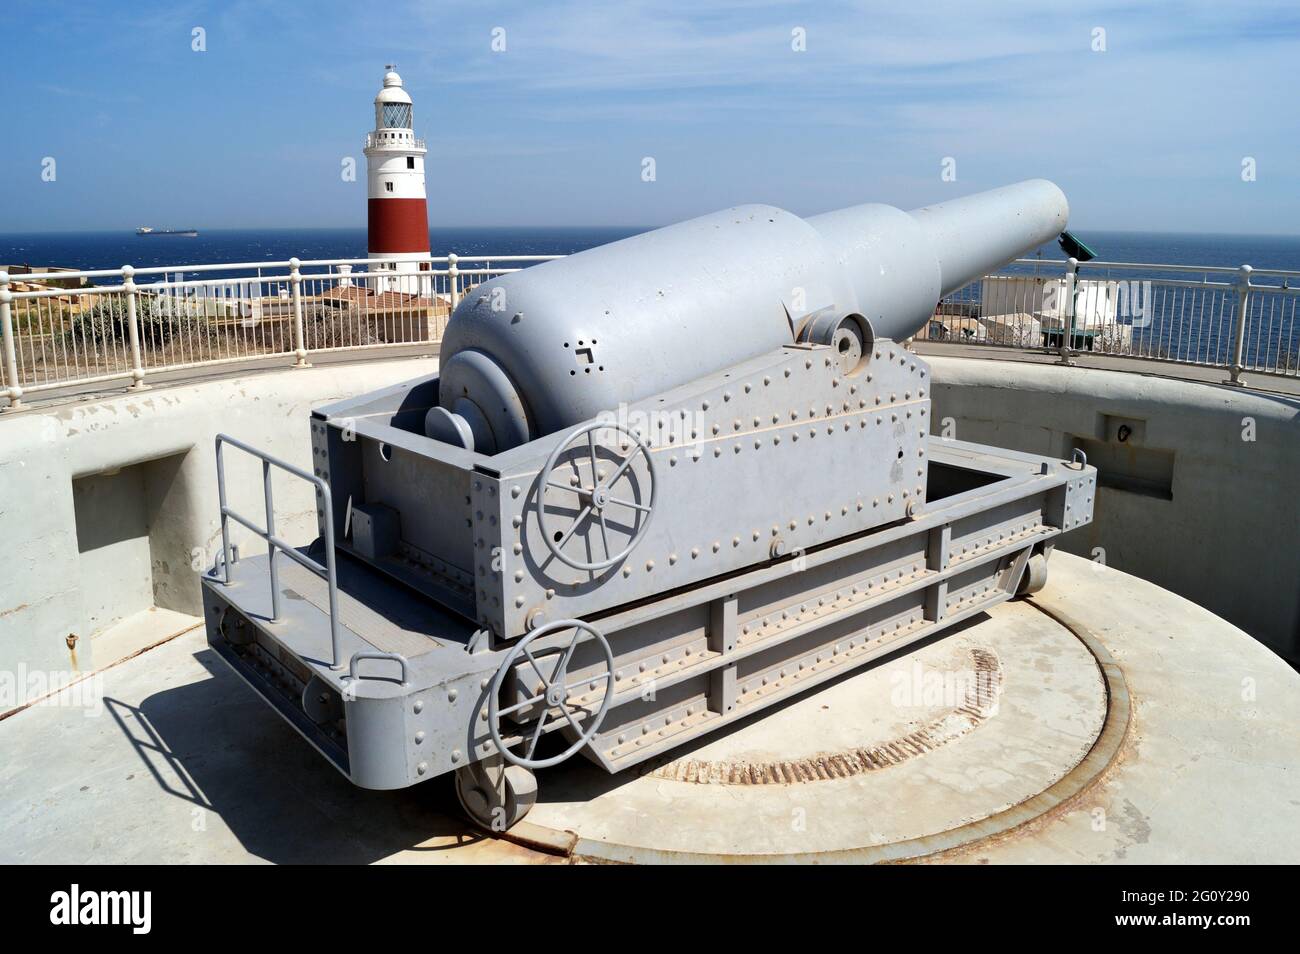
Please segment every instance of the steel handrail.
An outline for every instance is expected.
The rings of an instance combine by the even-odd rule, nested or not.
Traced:
[[[339,626],[337,572],[336,568],[332,500],[329,485],[321,478],[225,434],[218,434],[215,439],[215,448],[222,537],[222,580],[226,585],[231,582],[230,568],[232,564],[228,522],[232,519],[265,541],[268,547],[268,565],[271,589],[271,623],[278,621],[280,613],[280,598],[276,560],[277,553],[282,552],[303,567],[326,581],[328,590],[331,648],[330,669],[342,669]],[[321,497],[325,546],[325,565],[312,560],[275,534],[271,466],[312,483]],[[227,499],[223,447],[229,444],[262,461],[266,528],[259,527],[249,519],[231,509]]]

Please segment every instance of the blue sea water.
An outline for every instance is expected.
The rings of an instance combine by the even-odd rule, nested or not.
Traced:
[[[1121,232],[1081,232],[1077,235],[1097,254],[1097,263],[1123,263],[1231,268],[1249,264],[1257,273],[1251,283],[1264,289],[1251,295],[1242,354],[1245,367],[1294,372],[1300,365],[1300,299],[1284,292],[1267,291],[1271,287],[1293,288],[1300,284],[1294,275],[1269,275],[1268,271],[1300,272],[1300,236],[1260,236]],[[1155,269],[1133,270],[1096,263],[1079,270],[1082,279],[1125,284],[1122,295],[1117,295],[1118,325],[1129,325],[1127,349],[1136,355],[1227,366],[1235,360],[1236,294],[1222,285],[1234,283],[1236,274]],[[1057,275],[1064,255],[1054,242],[1036,253],[1044,259],[1054,261],[1050,274]],[[1072,340],[1072,346],[1082,349],[1092,346],[1087,335]],[[1009,271],[1036,272],[1036,266],[1014,266]],[[1195,287],[1198,282],[1217,284],[1220,288]]]
[[[0,234],[0,264],[25,264],[101,269],[130,264],[138,267],[229,262],[281,261],[296,256],[301,259],[361,258],[366,256],[365,228],[339,229],[202,230],[197,237],[137,236],[132,231],[100,232]],[[1257,268],[1300,270],[1300,236],[1264,236],[1086,231],[1077,233],[1106,261],[1235,267],[1245,263]],[[641,228],[439,228],[429,231],[433,255],[568,254],[635,234]],[[1054,243],[1040,250],[1046,260],[1064,258]]]
[[[1246,263],[1257,269],[1300,270],[1300,236],[1259,236],[1186,233],[1077,231],[1077,235],[1096,252],[1099,261],[1226,267],[1236,267]],[[1041,249],[1045,258],[1064,259],[1064,255],[1054,243]]]
[[[7,234],[0,233],[0,263],[74,267],[86,270],[116,268],[128,263],[136,267],[270,261],[357,258],[367,257],[367,240],[365,228],[340,229],[201,230],[197,237],[155,235],[140,238],[133,231]],[[430,230],[431,251],[436,257],[452,253],[463,256],[486,255],[568,254],[644,231],[636,228],[439,228]]]

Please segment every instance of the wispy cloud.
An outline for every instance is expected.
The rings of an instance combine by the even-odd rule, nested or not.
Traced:
[[[102,90],[74,88],[57,84],[40,83],[36,85],[36,90],[62,97],[104,103],[136,103],[141,101],[141,97],[137,94],[131,93],[106,92]]]
[[[333,0],[310,7],[251,0],[136,0],[128,7],[48,6],[40,0],[15,0],[9,14],[26,26],[0,34],[0,68],[11,117],[27,134],[0,156],[0,203],[15,222],[101,215],[133,223],[144,151],[156,164],[150,178],[151,201],[211,202],[214,220],[292,225],[349,207],[337,182],[340,157],[358,155],[382,64],[395,59],[416,101],[416,126],[429,142],[428,170],[434,221],[648,224],[743,200],[773,201],[806,211],[874,198],[908,205],[1029,175],[1056,177],[1089,222],[1110,226],[1300,230],[1300,130],[1288,121],[1300,42],[1300,11],[1291,0],[1254,0],[1249,4],[1186,0],[1175,5],[1111,0],[1070,6],[1033,0],[896,2],[829,0],[813,5],[757,0],[660,0],[442,3],[396,0],[369,7]],[[60,156],[60,183],[44,184],[31,170],[44,155]],[[1246,188],[1236,173],[1243,154],[1259,159],[1260,179]],[[639,162],[647,154],[659,158],[660,177],[652,187],[639,179]],[[957,158],[958,182],[940,183],[937,170],[942,157]],[[190,51],[191,30],[205,28],[208,52]],[[505,29],[506,52],[491,48],[495,27]],[[806,37],[806,51],[791,48],[796,28]],[[1105,30],[1105,52],[1094,52],[1096,29]]]

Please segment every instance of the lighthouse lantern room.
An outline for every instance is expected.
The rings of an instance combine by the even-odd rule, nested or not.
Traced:
[[[392,258],[399,255],[403,260],[374,265],[372,271],[388,273],[375,281],[375,292],[391,291],[428,297],[431,293],[430,253],[424,168],[425,143],[414,136],[412,100],[391,63],[383,77],[383,87],[375,99],[375,128],[367,137],[365,151],[368,173],[368,253],[370,258]]]

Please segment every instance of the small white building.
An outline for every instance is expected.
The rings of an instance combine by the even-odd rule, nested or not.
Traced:
[[[1058,344],[1070,313],[1066,277],[999,275],[982,278],[980,285],[980,306],[977,320],[984,330],[977,337],[990,343],[1029,347]],[[1112,351],[1125,349],[1131,341],[1132,326],[1120,318],[1132,314],[1132,302],[1126,301],[1127,283],[1089,279],[1077,279],[1072,326],[1072,347],[1081,347],[1078,339],[1083,338],[1083,347]]]

